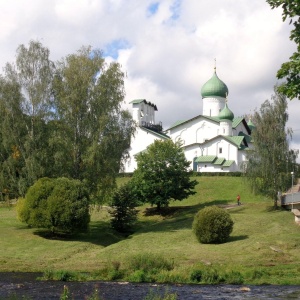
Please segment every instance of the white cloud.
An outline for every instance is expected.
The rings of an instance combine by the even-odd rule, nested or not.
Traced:
[[[229,106],[237,116],[249,113],[260,106],[263,101],[270,98],[276,81],[276,73],[282,63],[288,60],[296,47],[289,39],[291,25],[282,22],[281,9],[272,10],[266,1],[256,0],[184,0],[138,0],[29,0],[25,1],[13,0],[0,0],[1,7],[0,16],[0,42],[1,46],[0,67],[4,67],[6,62],[14,61],[16,49],[20,44],[27,44],[30,39],[38,39],[50,49],[52,59],[57,60],[66,55],[75,52],[83,45],[88,45],[105,50],[110,49],[107,45],[120,45],[118,60],[127,74],[125,85],[127,95],[126,100],[127,105],[132,99],[145,98],[158,106],[157,121],[162,121],[165,129],[177,120],[190,118],[202,113],[201,86],[212,76],[215,57],[217,61],[217,74],[229,87]],[[289,109],[290,117],[289,126],[298,129],[294,131],[293,147],[300,147],[300,132],[297,120],[300,102],[293,99]]]

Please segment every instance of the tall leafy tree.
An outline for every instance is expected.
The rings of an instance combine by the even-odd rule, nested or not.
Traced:
[[[298,153],[289,149],[289,144],[288,139],[292,134],[292,130],[285,127],[288,120],[287,105],[286,97],[275,89],[275,94],[272,96],[271,101],[267,100],[261,105],[260,110],[255,112],[253,117],[253,121],[255,125],[255,129],[252,134],[254,147],[248,154],[248,163],[246,171],[246,176],[251,180],[249,180],[254,192],[262,194],[272,198],[274,202],[274,206],[277,207],[278,192],[283,191],[287,189],[290,181],[290,173],[293,169]]]
[[[0,113],[1,115],[0,122],[0,186],[1,196],[6,196],[12,198],[20,194],[24,194],[26,187],[26,172],[24,172],[25,164],[24,156],[22,155],[20,145],[24,144],[26,139],[26,124],[24,121],[23,113],[21,108],[21,104],[23,100],[20,87],[17,82],[13,82],[1,76],[0,79]]]
[[[77,53],[69,55],[58,63],[53,85],[55,105],[57,114],[57,121],[61,123],[61,135],[64,139],[64,143],[68,146],[68,150],[65,154],[64,158],[71,177],[76,179],[85,180],[96,198],[103,198],[115,185],[115,177],[120,169],[122,159],[129,145],[131,136],[134,129],[134,124],[128,112],[123,110],[121,105],[124,100],[124,75],[117,63],[106,64],[101,52],[90,47],[82,47]]]
[[[16,62],[13,64],[8,63],[5,68],[5,78],[2,82],[2,95],[3,106],[8,114],[4,114],[4,117],[2,131],[3,138],[6,142],[7,151],[11,149],[18,154],[18,161],[22,163],[22,167],[10,171],[17,173],[20,194],[24,194],[27,188],[35,182],[39,178],[47,175],[47,165],[49,154],[47,144],[47,121],[51,118],[52,106],[51,87],[54,68],[54,65],[49,58],[50,51],[38,41],[30,41],[28,47],[20,45],[17,50]],[[7,87],[9,86],[13,87],[14,96]]]
[[[279,87],[279,91],[284,94],[291,99],[296,98],[300,101],[300,7],[299,0],[266,0],[270,5],[272,9],[277,7],[281,7],[283,11],[282,16],[284,21],[290,17],[290,24],[292,23],[294,25],[294,29],[291,30],[290,39],[296,43],[297,47],[297,51],[290,57],[290,61],[283,63],[277,73],[277,79],[284,79],[287,81]]]
[[[147,149],[136,156],[137,168],[133,175],[131,182],[134,193],[138,200],[145,203],[150,203],[157,206],[158,210],[163,206],[168,206],[171,200],[182,200],[186,198],[190,195],[195,194],[194,189],[198,181],[191,180],[189,170],[190,163],[186,159],[180,142],[175,143],[171,140],[159,141],[161,140],[157,140],[147,148]]]

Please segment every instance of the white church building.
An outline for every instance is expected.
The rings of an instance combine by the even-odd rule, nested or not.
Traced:
[[[135,160],[135,155],[144,150],[157,139],[161,140],[168,139],[175,141],[181,140],[187,160],[191,162],[190,169],[197,172],[242,172],[245,167],[247,150],[251,148],[251,131],[254,127],[251,120],[247,123],[243,117],[235,117],[233,112],[229,109],[227,101],[228,93],[228,89],[225,83],[218,78],[215,67],[213,75],[202,87],[201,92],[203,103],[203,113],[188,120],[180,120],[164,131],[161,124],[156,124],[155,119],[156,105],[143,99],[134,100],[131,102],[132,106],[132,115],[134,120],[137,124],[137,129],[135,134],[131,141],[131,145],[129,151],[129,158],[126,163],[124,171],[127,173],[132,172],[138,167]]]

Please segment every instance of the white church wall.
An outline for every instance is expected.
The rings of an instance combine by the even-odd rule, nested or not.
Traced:
[[[225,120],[220,122],[220,131],[221,129],[220,133],[221,135],[230,136],[232,135],[232,125],[231,121],[227,120],[225,122]]]
[[[156,140],[161,140],[164,138],[161,138],[157,135],[151,133],[139,127],[138,127],[134,137],[132,137],[131,144],[131,146],[129,150],[129,158],[126,162],[125,164],[125,168],[124,173],[129,173],[133,172],[137,168],[137,164],[134,158],[134,155],[138,154],[139,152],[143,151],[151,144]]]
[[[205,118],[200,117],[194,119],[187,123],[185,123],[169,130],[167,133],[174,142],[180,139],[184,141],[184,145],[189,145],[195,143],[202,143],[210,139],[219,134],[219,123],[215,123]]]
[[[244,172],[245,170],[244,171],[245,164],[243,163],[247,162],[247,151],[245,150],[242,150],[238,151],[238,159],[239,163],[238,168],[239,171]]]
[[[193,162],[195,157],[201,156],[201,151],[198,144],[194,144],[184,148],[184,151],[186,159],[190,162],[190,169],[193,170]]]
[[[216,156],[225,158],[227,160],[232,160],[237,161],[238,157],[237,156],[237,147],[225,140],[220,137],[220,138],[207,142],[206,144],[199,147],[201,150],[203,154],[201,155],[214,155]]]
[[[203,101],[203,115],[212,117],[217,116],[218,116],[220,111],[224,108],[225,104],[225,98],[216,96],[214,97],[204,98]]]
[[[236,127],[233,131],[233,135],[237,136],[239,133],[240,132],[242,132],[247,135],[249,134],[244,125],[242,121],[237,127],[236,125]]]
[[[207,163],[199,163],[198,165],[197,172],[229,172],[229,168],[221,168],[223,167],[219,165],[215,165]]]

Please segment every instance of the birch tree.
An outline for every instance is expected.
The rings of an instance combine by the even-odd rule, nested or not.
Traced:
[[[261,105],[260,110],[255,112],[253,118],[253,122],[255,125],[255,129],[252,134],[254,145],[254,149],[249,151],[248,156],[249,161],[246,172],[248,178],[254,192],[265,195],[273,199],[274,206],[277,207],[278,192],[285,191],[289,187],[290,177],[290,171],[292,171],[298,154],[296,151],[289,149],[289,139],[292,135],[292,130],[286,126],[288,120],[287,105],[286,97],[275,89],[275,94],[271,97],[271,101],[267,100]]]

